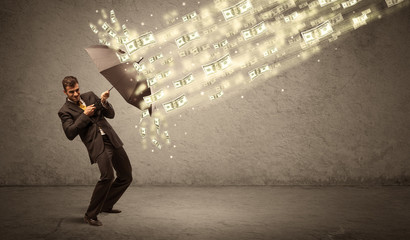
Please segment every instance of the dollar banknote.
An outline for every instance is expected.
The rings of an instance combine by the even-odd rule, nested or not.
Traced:
[[[169,58],[165,60],[164,60],[163,64],[170,64],[174,62],[174,60],[172,56],[171,58]]]
[[[189,33],[180,37],[175,40],[176,43],[178,48],[180,48],[187,44],[188,43],[196,39],[200,38],[198,31],[194,31],[194,32]]]
[[[123,54],[116,53],[117,56],[121,63],[126,62],[130,59],[130,57],[127,53]]]
[[[329,21],[331,24],[333,26],[343,21],[344,19],[342,14],[340,13],[336,15],[330,19],[329,20]]]
[[[176,109],[180,108],[186,104],[188,100],[187,99],[185,95],[184,94],[171,101],[166,103],[163,103],[163,106],[166,112],[169,112]]]
[[[164,134],[168,144],[169,142],[170,144],[170,136],[168,132],[169,131],[164,131]]]
[[[198,16],[196,12],[197,11],[193,11],[193,12],[187,14],[182,17],[183,22],[185,22],[191,20],[196,20]]]
[[[386,3],[389,8],[403,2],[405,0],[385,0]]]
[[[260,35],[264,32],[265,32],[267,28],[264,22],[263,21],[251,28],[241,31],[241,34],[244,39],[244,40],[248,40],[255,37]]]
[[[99,31],[98,30],[96,26],[91,23],[89,23],[89,25],[92,31],[96,34],[98,34]]]
[[[297,11],[294,12],[286,16],[284,16],[284,21],[286,22],[290,22],[295,20],[299,15]]]
[[[161,53],[158,55],[154,56],[150,58],[149,57],[149,62],[152,63],[158,60],[159,59],[163,58],[163,54]]]
[[[218,43],[214,44],[213,43],[214,49],[217,49],[225,46],[228,45],[228,40],[226,39]]]
[[[160,80],[167,77],[171,74],[171,71],[170,70],[156,74],[156,76],[154,76],[158,79],[156,80]]]
[[[194,81],[194,78],[192,73],[188,75],[184,77],[184,78],[177,81],[174,81],[173,84],[175,88],[179,88],[189,84]]]
[[[207,44],[197,47],[192,48],[188,51],[190,52],[186,54],[188,55],[192,54],[195,55],[196,55],[210,48],[210,45],[208,44]]]
[[[107,22],[104,22],[102,26],[103,30],[105,30],[108,34],[110,36],[114,38],[115,38],[117,34],[111,27]]]
[[[222,70],[228,67],[232,64],[232,60],[229,54],[227,54],[225,55],[219,59],[209,64],[205,65],[202,66],[203,70],[207,76],[215,73],[220,70]]]
[[[110,46],[110,42],[107,41],[103,39],[99,39],[99,43],[107,46]]]
[[[149,78],[146,80],[147,82],[148,87],[151,87],[157,84],[158,81],[157,80],[155,77],[151,77],[153,78]]]
[[[143,127],[141,127],[140,130],[140,134],[142,138],[145,138],[146,134],[146,129]]]
[[[154,118],[154,124],[156,127],[157,131],[159,131],[160,127],[160,122],[159,118]]]
[[[253,80],[264,73],[265,72],[270,70],[270,69],[269,65],[264,65],[264,66],[257,68],[253,69],[253,70],[248,72],[249,78],[250,76],[251,80]]]
[[[353,18],[352,19],[353,24],[353,28],[356,29],[362,26],[367,24],[366,20],[368,19],[367,14],[370,13],[370,9],[366,9],[368,10],[363,11],[361,16]]]
[[[318,0],[319,5],[322,7],[326,6],[327,5],[337,1],[338,0]]]
[[[361,1],[362,0],[351,0],[343,2],[341,4],[344,9],[345,9],[352,6],[356,5],[357,3]]]
[[[159,90],[153,94],[149,96],[144,96],[143,98],[145,102],[145,103],[150,104],[151,104],[162,98],[164,96],[164,92],[163,89],[161,89]]]
[[[155,39],[153,34],[152,32],[148,32],[135,39],[134,39],[129,42],[125,44],[126,49],[129,54],[130,55],[134,54],[136,51],[142,47],[155,43]]]
[[[128,42],[129,42],[129,40],[127,36],[117,36],[116,38],[118,43],[124,44]]]
[[[295,7],[296,5],[294,1],[295,0],[289,0],[282,4],[278,6],[277,6],[270,10],[261,14],[261,18],[265,20],[269,20],[282,13],[283,13],[289,9]]]
[[[209,96],[210,101],[211,100],[214,100],[223,96],[224,92],[223,94],[223,91],[220,91],[214,95]]]
[[[110,10],[110,15],[111,23],[116,23],[117,21],[114,10]]]
[[[152,139],[152,143],[159,149],[161,150],[162,146],[160,144],[156,139]]]
[[[146,70],[146,68],[144,64],[140,64],[136,62],[134,62],[133,65],[135,69],[139,72],[141,72],[145,70]]]
[[[129,37],[129,34],[128,29],[124,23],[122,26],[123,32],[125,36]]]
[[[142,111],[142,118],[144,118],[148,116],[149,116],[149,111],[150,110],[146,109]]]
[[[330,21],[326,21],[321,24],[315,27],[301,33],[303,39],[305,43],[311,43],[319,41],[320,39],[325,37],[333,33],[333,29],[331,25]]]
[[[276,47],[275,48],[271,48],[267,50],[263,53],[264,55],[264,57],[266,57],[277,52],[278,51]]]
[[[250,0],[244,0],[228,8],[222,10],[222,13],[226,21],[237,17],[243,15],[251,10],[253,7]]]

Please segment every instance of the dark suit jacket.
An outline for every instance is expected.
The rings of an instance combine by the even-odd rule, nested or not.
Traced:
[[[123,143],[114,130],[104,117],[114,118],[115,114],[114,110],[111,105],[107,102],[108,107],[101,110],[96,110],[93,116],[89,117],[83,113],[84,111],[74,103],[67,100],[66,98],[66,102],[59,111],[58,114],[62,122],[62,126],[66,135],[69,140],[73,140],[78,134],[87,149],[91,163],[91,164],[95,163],[97,158],[103,153],[104,147],[104,143],[99,128],[103,130],[109,138],[114,148],[122,147]],[[92,92],[81,94],[81,98],[85,103],[88,106],[102,100]]]

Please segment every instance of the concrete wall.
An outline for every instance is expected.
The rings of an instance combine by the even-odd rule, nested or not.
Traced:
[[[410,77],[409,59],[410,55],[410,10],[408,7],[347,34],[324,48],[315,56],[269,80],[255,83],[253,87],[233,93],[217,103],[198,105],[193,111],[190,107],[166,119],[172,139],[172,145],[153,152],[151,146],[144,149],[135,126],[139,120],[139,110],[125,103],[118,94],[113,93],[110,99],[118,114],[110,122],[124,142],[133,167],[134,184],[229,184],[240,185],[313,184],[408,184],[410,175]],[[88,22],[96,20],[95,9],[115,9],[119,18],[126,19],[142,32],[154,27],[161,29],[167,27],[162,18],[150,17],[151,12],[158,16],[178,8],[181,13],[196,9],[195,3],[188,1],[184,11],[181,1],[168,0],[130,1],[43,0],[39,1],[3,0],[0,2],[1,62],[0,107],[2,114],[0,121],[0,185],[38,185],[93,184],[98,180],[99,174],[97,165],[90,166],[86,151],[79,138],[71,142],[64,135],[57,112],[65,100],[61,85],[62,77],[73,74],[79,78],[82,91],[102,92],[110,86],[97,70],[83,48],[97,43],[97,38],[89,29]],[[201,4],[212,2],[201,0]],[[143,20],[147,25],[141,26]]]

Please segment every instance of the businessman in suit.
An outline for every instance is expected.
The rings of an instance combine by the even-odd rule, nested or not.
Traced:
[[[61,120],[63,129],[68,139],[73,140],[78,134],[87,149],[91,164],[97,163],[101,174],[100,178],[96,185],[91,198],[90,203],[84,217],[84,221],[89,224],[95,226],[101,226],[102,224],[97,217],[100,212],[117,213],[122,211],[112,208],[132,182],[132,170],[130,162],[126,153],[123,147],[123,143],[114,130],[105,118],[114,118],[115,113],[113,107],[107,100],[109,97],[109,91],[103,92],[100,98],[92,92],[80,94],[79,84],[77,79],[72,76],[67,76],[62,81],[64,92],[67,96],[66,101],[58,113]],[[114,177],[114,169],[117,177]]]

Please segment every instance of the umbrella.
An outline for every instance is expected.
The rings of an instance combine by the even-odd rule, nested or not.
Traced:
[[[151,91],[147,84],[146,79],[144,76],[136,71],[133,65],[125,62],[121,63],[117,56],[116,51],[104,45],[94,45],[85,49],[93,60],[100,72],[112,85],[128,103],[142,110],[148,109],[151,116],[152,112],[152,105],[144,103],[143,97],[151,95]],[[142,79],[136,79],[138,78],[144,78]]]

